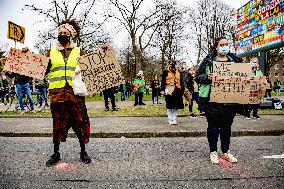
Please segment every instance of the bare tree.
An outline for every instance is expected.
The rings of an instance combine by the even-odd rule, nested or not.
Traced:
[[[50,25],[49,30],[45,31],[39,31],[38,36],[39,40],[37,41],[35,46],[40,50],[48,48],[50,46],[51,40],[56,38],[56,32],[57,28],[63,20],[72,19],[76,19],[79,23],[81,30],[81,32],[76,41],[80,47],[84,50],[88,51],[92,51],[98,44],[104,43],[110,40],[109,35],[103,29],[103,25],[108,18],[108,15],[104,15],[101,21],[95,20],[97,14],[95,11],[95,3],[99,0],[49,0],[48,6],[44,5],[26,4],[24,9],[32,11],[43,17],[43,19],[38,23],[45,23],[45,25]],[[45,41],[45,43],[42,42]]]
[[[128,33],[131,39],[131,44],[133,52],[135,63],[135,69],[137,73],[141,68],[144,62],[143,55],[146,48],[149,47],[151,41],[158,27],[160,21],[157,16],[161,9],[157,6],[151,10],[147,10],[148,13],[146,14],[139,13],[141,9],[142,5],[145,1],[143,0],[131,0],[126,2],[121,0],[109,0],[111,4],[115,7],[116,11],[118,11],[118,14],[113,13],[113,17],[119,21],[120,23]]]
[[[182,8],[178,7],[176,1],[166,1],[156,0],[156,4],[161,7],[163,7],[159,14],[160,20],[161,20],[154,37],[151,45],[159,49],[161,58],[161,70],[165,69],[166,65],[166,59],[175,59],[177,54],[180,53],[183,48],[183,44],[182,43],[186,40],[185,29],[187,25],[186,19],[184,17],[186,10]]]
[[[235,24],[234,9],[219,0],[199,0],[196,7],[193,8],[193,12],[191,14],[192,19],[190,19],[193,27],[192,28],[194,33],[196,33],[195,38],[195,42],[197,50],[197,64],[199,64],[203,55],[209,52],[215,38],[222,36],[229,38],[235,43],[235,34],[234,36]]]

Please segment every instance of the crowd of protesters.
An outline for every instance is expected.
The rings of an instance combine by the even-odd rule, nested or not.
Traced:
[[[237,159],[229,152],[231,133],[231,127],[237,112],[250,119],[250,112],[253,111],[253,117],[259,119],[258,110],[259,104],[240,106],[237,104],[229,104],[210,102],[213,61],[218,62],[229,62],[240,63],[244,61],[230,52],[228,40],[224,37],[220,37],[215,40],[210,52],[201,63],[196,71],[194,66],[178,67],[176,60],[169,60],[167,68],[161,73],[161,79],[157,75],[150,81],[145,81],[143,71],[139,71],[133,81],[123,80],[119,86],[107,89],[102,92],[105,104],[105,111],[110,111],[109,100],[110,99],[112,111],[118,111],[116,104],[116,94],[120,93],[120,100],[124,102],[128,98],[134,95],[135,99],[134,106],[141,106],[146,105],[144,101],[144,93],[150,96],[150,88],[152,92],[152,100],[153,104],[161,104],[160,98],[164,95],[166,106],[166,111],[169,125],[178,125],[177,115],[177,111],[184,108],[188,103],[189,116],[194,119],[196,115],[193,110],[193,103],[196,102],[198,106],[198,115],[205,116],[208,124],[207,133],[211,162],[215,164],[219,164],[219,156],[217,152],[217,144],[219,136],[221,140],[221,149],[222,153],[220,157],[230,162],[237,162]],[[85,96],[75,94],[72,79],[76,74],[80,74],[80,69],[78,63],[77,58],[85,54],[74,42],[80,32],[79,24],[73,20],[62,21],[58,28],[58,41],[55,47],[51,48],[46,55],[49,59],[47,70],[45,75],[48,75],[48,85],[46,80],[36,80],[37,92],[42,94],[43,98],[38,101],[47,104],[47,86],[49,91],[50,105],[53,121],[53,135],[54,153],[46,163],[46,166],[51,166],[57,163],[60,159],[59,147],[61,142],[65,142],[67,137],[68,131],[71,126],[78,138],[81,150],[80,155],[81,160],[86,164],[91,163],[91,157],[86,153],[85,145],[89,142],[90,130],[90,123],[85,102]],[[32,113],[36,113],[34,106],[30,89],[30,82],[31,78],[14,73],[5,73],[8,78],[15,78],[14,82],[21,110],[21,115],[25,114],[22,98],[24,92],[28,96]],[[263,75],[260,70],[257,59],[252,59],[252,76],[257,78]],[[267,87],[266,96],[271,97],[271,92],[273,88],[271,82],[267,77]],[[278,80],[274,82],[274,87],[279,95],[281,84],[282,83]],[[23,49],[26,53],[29,49]],[[188,101],[184,104],[184,98]]]

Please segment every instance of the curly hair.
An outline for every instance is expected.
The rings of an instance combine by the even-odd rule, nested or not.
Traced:
[[[78,23],[75,19],[70,19],[72,20],[68,19],[63,21],[58,25],[67,24],[65,23],[72,25],[75,30],[76,30],[77,34],[76,38],[78,38],[80,34],[80,27]]]

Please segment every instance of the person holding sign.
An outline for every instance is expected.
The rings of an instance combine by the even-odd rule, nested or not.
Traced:
[[[207,136],[209,144],[210,152],[210,159],[213,164],[219,164],[219,156],[217,152],[217,146],[219,135],[221,140],[221,147],[222,153],[220,157],[230,162],[237,162],[237,160],[229,151],[231,132],[231,126],[236,115],[237,105],[220,103],[210,102],[210,95],[212,79],[213,65],[213,61],[218,62],[234,62],[238,63],[243,61],[239,58],[230,53],[229,52],[229,47],[228,40],[223,37],[216,39],[211,49],[211,53],[207,55],[205,59],[202,62],[196,74],[196,80],[200,85],[199,96],[200,94],[199,102],[202,110],[205,111],[205,115],[208,123]]]
[[[46,166],[50,167],[57,163],[60,159],[59,147],[61,142],[65,142],[69,129],[72,127],[79,140],[81,149],[80,158],[85,163],[91,163],[91,159],[85,150],[85,144],[89,143],[90,128],[90,124],[85,103],[85,96],[78,96],[74,94],[72,79],[75,74],[75,70],[78,65],[78,60],[76,59],[85,53],[79,49],[73,41],[78,35],[81,30],[75,20],[66,20],[61,23],[58,29],[58,44],[48,52],[47,55],[50,59],[46,74],[48,73],[49,81],[50,106],[53,119],[53,133],[54,153],[46,163]]]
[[[184,93],[184,84],[182,76],[178,69],[176,69],[176,61],[170,59],[169,63],[169,67],[168,69],[163,71],[161,85],[161,95],[165,95],[166,106],[167,110],[168,122],[171,125],[177,125],[177,109],[182,109],[184,108],[183,99],[182,97]]]
[[[259,68],[258,60],[257,58],[253,58],[252,61],[252,77],[254,78],[258,78],[262,76],[263,76],[263,74]],[[247,118],[250,118],[250,113],[252,109],[253,114],[253,118],[257,119],[261,119],[260,118],[257,112],[258,112],[258,110],[260,106],[259,102],[258,104],[251,104],[250,106],[250,110],[249,114]]]

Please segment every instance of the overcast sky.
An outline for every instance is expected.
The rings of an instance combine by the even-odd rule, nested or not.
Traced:
[[[25,27],[26,36],[25,40],[25,44],[23,44],[17,43],[17,48],[25,47],[26,46],[30,48],[31,49],[33,49],[33,43],[36,38],[36,33],[39,29],[39,25],[35,23],[39,20],[37,15],[28,11],[22,11],[22,7],[23,8],[25,3],[38,2],[46,3],[48,1],[46,0],[0,0],[0,29],[1,27],[0,36],[0,44],[3,44],[8,43],[10,48],[15,46],[15,45],[14,41],[7,39],[8,21],[11,21],[15,23],[24,27]],[[236,9],[239,8],[249,1],[250,0],[221,0],[223,1]],[[178,0],[184,4],[188,4],[192,1],[186,0]]]

